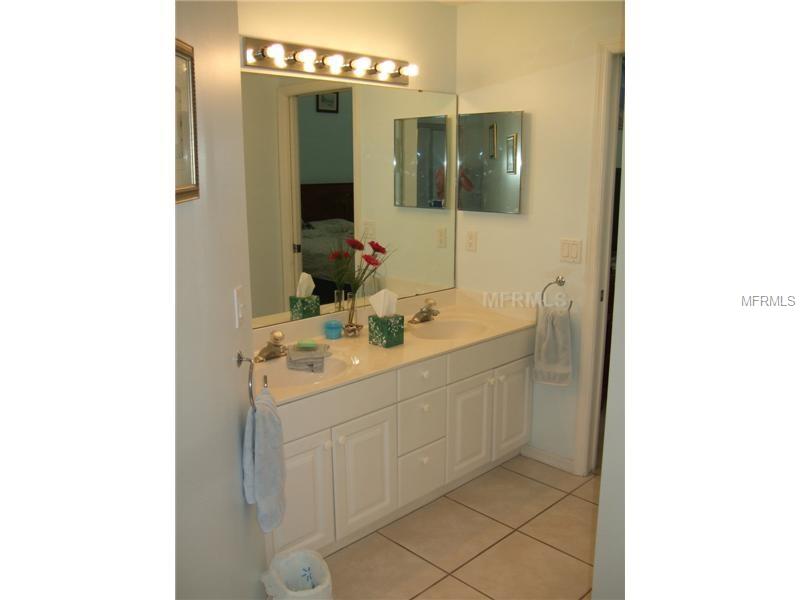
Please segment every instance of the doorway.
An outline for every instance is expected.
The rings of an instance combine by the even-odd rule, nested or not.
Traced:
[[[613,93],[618,94],[616,124],[614,133],[615,139],[611,146],[615,157],[613,164],[613,200],[611,221],[610,248],[607,283],[605,289],[601,294],[601,298],[604,302],[605,313],[604,342],[602,346],[603,355],[599,405],[595,438],[596,442],[594,466],[594,472],[599,473],[602,468],[602,463],[610,361],[610,350],[613,326],[613,313],[616,275],[620,209],[620,194],[622,182],[622,171],[624,124],[625,70],[625,59],[623,54],[619,59],[618,70],[619,85],[615,87]]]

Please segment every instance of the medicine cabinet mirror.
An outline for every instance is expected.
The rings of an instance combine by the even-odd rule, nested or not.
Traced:
[[[459,163],[458,186],[458,210],[503,213],[520,213],[522,158],[522,111],[458,115],[458,155]]]

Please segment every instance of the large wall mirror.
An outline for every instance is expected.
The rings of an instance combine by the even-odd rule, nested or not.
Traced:
[[[289,297],[295,294],[299,276],[304,272],[312,276],[323,314],[335,312],[334,294],[337,285],[331,253],[343,247],[345,238],[379,241],[390,255],[363,293],[363,297],[387,287],[403,298],[454,287],[455,202],[445,200],[455,197],[455,177],[446,171],[446,157],[455,154],[457,102],[455,95],[357,83],[325,81],[246,71],[241,73],[245,165],[253,327],[267,326],[290,320]],[[418,171],[413,206],[439,210],[412,210],[396,203],[395,154],[398,122],[415,122],[415,136],[428,136],[427,147],[431,148],[430,164]]]

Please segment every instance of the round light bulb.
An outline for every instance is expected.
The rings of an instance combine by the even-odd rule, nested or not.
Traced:
[[[277,58],[273,59],[274,65],[278,68],[286,68],[287,66],[287,62],[284,58],[280,57],[282,58]]]
[[[342,68],[344,64],[344,57],[340,54],[336,54],[332,55],[326,56],[323,59],[323,64],[329,68],[332,74],[339,74],[342,72]]]
[[[378,75],[378,79],[381,81],[386,81],[389,79],[390,75],[389,73],[381,72],[379,72]]]
[[[396,63],[390,60],[386,60],[377,64],[376,68],[379,73],[386,74],[390,74],[396,71]]]
[[[372,60],[367,57],[360,57],[350,62],[350,65],[357,75],[362,77],[364,73],[372,67]],[[359,75],[359,71],[362,73]]]
[[[246,51],[246,63],[248,64],[252,64],[256,62],[255,54],[253,49],[251,48],[247,48]]]
[[[414,77],[419,75],[419,69],[418,65],[414,64],[411,64],[401,67],[399,71],[402,76],[410,77]]]
[[[301,51],[295,52],[294,56],[295,60],[304,64],[305,65],[313,65],[316,60],[317,55],[315,51],[311,49],[305,49]]]
[[[284,59],[285,55],[285,50],[282,44],[276,44],[272,44],[266,48],[266,56],[276,61],[280,59]]]

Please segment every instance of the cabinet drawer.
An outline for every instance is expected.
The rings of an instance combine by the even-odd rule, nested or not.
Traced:
[[[396,379],[395,372],[389,372],[282,405],[277,408],[283,424],[284,442],[288,442],[339,424],[396,403]]]
[[[403,455],[433,441],[445,436],[446,432],[446,417],[447,405],[445,388],[441,388],[405,401],[398,405],[398,455]]]
[[[446,385],[446,357],[442,356],[417,363],[398,369],[398,399],[403,400]]]
[[[534,328],[529,328],[456,351],[448,355],[447,383],[452,383],[532,354],[534,349]]]
[[[398,465],[399,477],[399,506],[405,505],[419,498],[445,484],[446,446],[446,440],[442,439],[415,451],[399,459]]]

